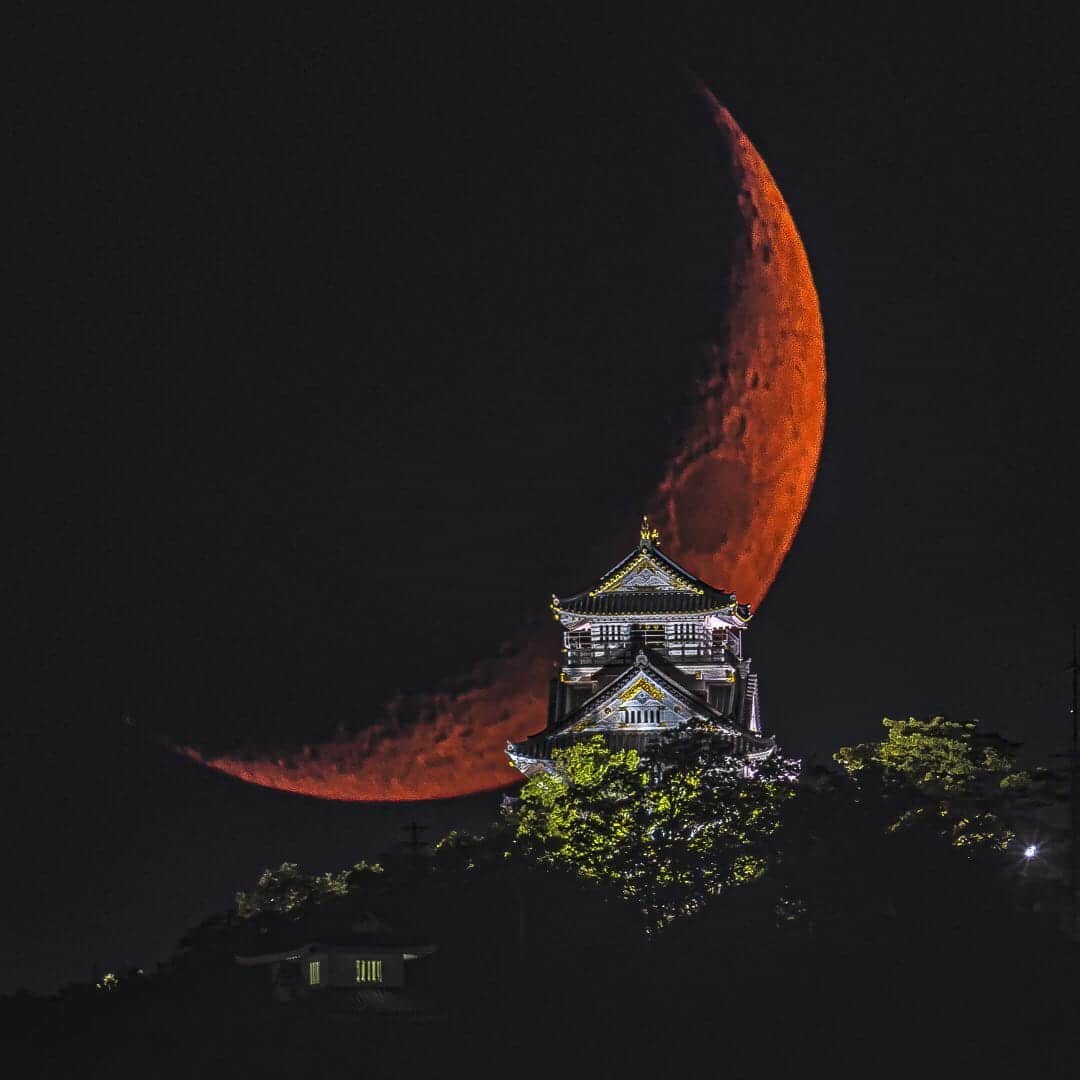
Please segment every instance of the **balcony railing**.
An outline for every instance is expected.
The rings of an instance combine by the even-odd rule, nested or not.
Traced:
[[[676,661],[690,659],[720,663],[726,658],[723,646],[698,642],[661,641],[656,643],[635,641],[627,643],[601,643],[590,646],[569,646],[567,653],[567,663],[572,666],[601,666],[619,660],[631,661],[643,644],[646,648],[655,649],[664,656]]]

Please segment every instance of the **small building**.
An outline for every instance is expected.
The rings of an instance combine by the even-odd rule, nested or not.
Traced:
[[[361,921],[348,931],[335,933],[332,939],[320,941],[291,939],[279,932],[259,944],[259,950],[238,954],[235,961],[243,967],[268,967],[272,996],[281,1002],[325,1000],[355,1010],[394,1013],[418,1013],[431,1011],[423,978],[417,978],[415,968],[438,950],[436,945],[398,937],[381,924]]]
[[[593,587],[565,599],[552,596],[552,613],[563,629],[563,663],[551,686],[547,727],[540,733],[506,747],[510,760],[526,777],[551,768],[552,751],[600,733],[613,749],[633,748],[646,753],[666,731],[698,718],[729,738],[732,755],[758,760],[774,752],[775,740],[763,732],[758,679],[743,651],[742,636],[751,618],[748,605],[738,603],[734,595],[703,582],[661,552],[659,533],[644,519],[638,546],[605,573]]]

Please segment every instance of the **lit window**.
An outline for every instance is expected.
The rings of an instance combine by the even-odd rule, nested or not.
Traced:
[[[321,962],[317,960],[309,961],[308,970],[309,985],[316,986],[321,983]]]
[[[383,960],[358,959],[355,963],[356,967],[356,982],[361,983],[381,983],[383,978]]]

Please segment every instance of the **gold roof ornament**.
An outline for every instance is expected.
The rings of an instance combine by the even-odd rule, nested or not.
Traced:
[[[648,516],[646,514],[642,519],[640,534],[640,538],[643,544],[650,544],[656,547],[660,547],[660,534],[658,529],[650,524]]]
[[[643,692],[653,699],[662,702],[665,693],[643,676],[639,676],[632,684],[619,694],[619,701],[624,704]]]

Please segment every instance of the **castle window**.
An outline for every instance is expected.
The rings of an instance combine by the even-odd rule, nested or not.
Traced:
[[[699,654],[701,643],[698,625],[693,623],[685,624],[672,624],[667,627],[668,635],[667,644],[671,654],[687,656]]]
[[[308,977],[309,985],[314,986],[320,985],[321,981],[321,962],[318,960],[309,961],[308,970]]]
[[[383,960],[359,959],[355,963],[357,983],[381,983],[383,979]]]

